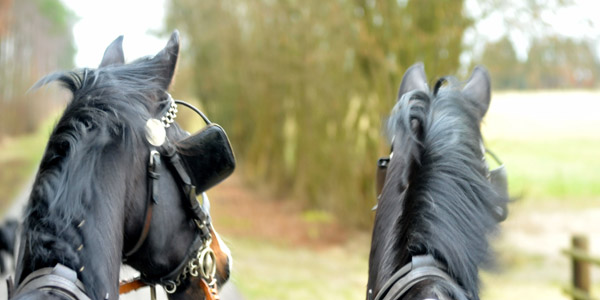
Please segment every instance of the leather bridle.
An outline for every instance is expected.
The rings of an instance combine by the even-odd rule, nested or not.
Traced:
[[[148,193],[143,227],[138,239],[133,248],[124,253],[124,262],[140,249],[148,235],[154,206],[158,201],[158,186],[157,182],[160,176],[158,170],[162,164],[161,157],[165,158],[178,182],[182,193],[185,204],[196,226],[198,233],[189,248],[188,253],[177,267],[167,274],[157,278],[151,278],[143,274],[138,278],[120,284],[120,295],[149,285],[152,290],[151,295],[155,295],[154,288],[156,284],[163,286],[166,292],[170,294],[175,293],[179,285],[188,277],[199,277],[207,300],[218,299],[218,294],[216,284],[216,257],[210,246],[212,241],[210,215],[202,206],[208,202],[205,192],[201,194],[201,203],[196,199],[196,189],[182,159],[176,150],[175,146],[165,137],[156,139],[156,128],[147,125],[147,139],[151,146],[148,169]],[[163,129],[170,127],[176,117],[178,103],[190,108],[199,114],[207,124],[211,124],[210,120],[201,112],[191,104],[180,100],[173,100],[171,96],[167,94],[170,103],[166,111],[162,115],[160,123]]]
[[[156,298],[155,285],[162,285],[168,294],[175,293],[179,285],[189,277],[200,277],[200,284],[207,300],[219,300],[216,279],[216,257],[210,246],[212,241],[210,216],[203,206],[208,200],[203,192],[201,203],[196,199],[196,189],[181,157],[177,152],[175,147],[166,137],[165,129],[173,123],[177,112],[177,104],[181,104],[190,108],[198,113],[207,124],[212,124],[205,115],[192,105],[180,100],[175,100],[167,93],[169,105],[159,121],[151,118],[147,124],[146,137],[151,146],[149,157],[148,172],[148,189],[144,219],[144,224],[137,240],[133,247],[124,253],[124,262],[138,251],[144,243],[148,235],[152,218],[154,204],[158,203],[158,181],[160,177],[161,157],[165,158],[178,182],[184,196],[183,200],[196,226],[198,233],[188,249],[188,253],[177,267],[167,274],[156,278],[152,278],[144,275],[126,282],[121,282],[119,292],[123,294],[147,286],[151,287],[151,300]],[[90,300],[83,284],[77,277],[77,272],[61,264],[57,264],[54,268],[43,268],[30,273],[15,290],[11,279],[7,279],[8,287],[8,299],[35,289],[42,290],[51,290],[71,300]]]

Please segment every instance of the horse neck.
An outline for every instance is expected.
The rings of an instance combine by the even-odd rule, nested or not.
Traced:
[[[54,176],[57,174],[39,172],[33,188],[24,225],[16,274],[17,284],[33,271],[60,263],[76,271],[79,279],[83,284],[89,297],[93,299],[107,299],[118,299],[118,285],[120,265],[122,257],[125,202],[129,192],[125,183],[134,174],[123,169],[114,170],[115,162],[106,162],[101,166],[96,163],[96,170],[87,172],[96,174],[75,185],[63,181],[53,193],[48,193],[48,185],[55,181],[56,177],[65,178],[70,176]],[[88,197],[87,201],[83,200],[73,200],[79,197],[83,198]],[[113,172],[101,172],[112,168]]]

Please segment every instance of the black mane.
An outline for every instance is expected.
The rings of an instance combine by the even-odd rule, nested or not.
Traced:
[[[488,208],[491,203],[498,203],[498,196],[486,177],[487,167],[483,159],[482,139],[480,131],[480,119],[477,106],[461,94],[460,86],[452,77],[439,81],[433,92],[414,91],[404,94],[396,104],[388,121],[388,127],[394,151],[387,177],[393,179],[387,182],[392,188],[384,189],[377,211],[376,230],[382,231],[381,237],[374,236],[373,245],[379,244],[372,254],[380,264],[377,269],[386,271],[377,274],[380,285],[394,272],[410,261],[411,256],[430,254],[447,266],[448,272],[464,289],[470,297],[477,298],[479,290],[478,268],[491,262],[490,248],[487,239],[496,227],[496,222]],[[441,87],[445,80],[451,81],[448,85]]]
[[[84,223],[94,201],[106,202],[112,211],[123,214],[123,201],[113,201],[125,197],[129,189],[123,186],[123,182],[132,182],[129,176],[138,172],[143,164],[138,162],[145,156],[136,155],[144,146],[144,124],[166,99],[165,89],[155,82],[151,74],[157,74],[146,58],[130,64],[96,69],[83,69],[78,71],[54,73],[41,80],[36,86],[40,86],[56,80],[73,92],[73,98],[53,130],[39,168],[25,215],[23,233],[28,246],[27,256],[29,264],[24,267],[20,280],[33,270],[43,267],[49,267],[59,263],[76,270],[100,257],[113,261],[118,258],[107,254],[106,249],[88,249],[86,257],[82,257],[79,247],[84,244],[93,245],[95,241],[84,241],[81,226],[95,226]],[[82,271],[79,276],[83,282],[93,286],[95,281],[94,274]],[[114,232],[98,232],[98,234],[122,234],[122,228]],[[111,221],[107,215],[107,225]],[[97,294],[92,290],[91,295]]]

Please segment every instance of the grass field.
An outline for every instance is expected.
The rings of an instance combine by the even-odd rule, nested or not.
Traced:
[[[537,93],[502,93],[494,95],[490,109],[483,128],[488,147],[497,153],[507,166],[511,191],[514,196],[520,197],[525,201],[568,201],[574,205],[588,205],[587,201],[597,199],[600,195],[600,130],[600,93],[586,92],[557,92],[551,93],[539,92]]]

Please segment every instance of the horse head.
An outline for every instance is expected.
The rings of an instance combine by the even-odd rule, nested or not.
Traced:
[[[490,80],[487,71],[478,66],[464,85],[451,77],[445,77],[437,81],[433,89],[429,88],[422,63],[407,69],[400,86],[397,102],[392,110],[387,126],[392,148],[389,158],[380,159],[378,174],[378,199],[370,253],[367,299],[478,299],[479,287],[478,269],[492,261],[487,238],[497,229],[497,223],[506,217],[506,205],[508,198],[503,170],[489,170],[485,158],[485,149],[479,126],[488,109],[491,97]]]
[[[125,64],[121,36],[109,45],[98,68],[55,73],[41,80],[37,86],[56,80],[71,90],[74,96],[53,131],[38,171],[26,211],[16,274],[16,297],[31,295],[42,298],[57,294],[61,288],[47,289],[26,288],[38,270],[43,269],[52,276],[58,273],[72,273],[76,289],[92,299],[118,299],[120,263],[124,262],[138,270],[144,283],[150,285],[163,285],[172,299],[201,299],[211,294],[229,278],[231,259],[230,252],[217,233],[210,219],[210,203],[204,192],[230,175],[235,167],[235,160],[225,132],[201,113],[208,123],[207,127],[191,135],[177,124],[178,103],[186,103],[173,100],[168,91],[174,76],[180,48],[179,33],[175,31],[164,48],[155,55]]]

